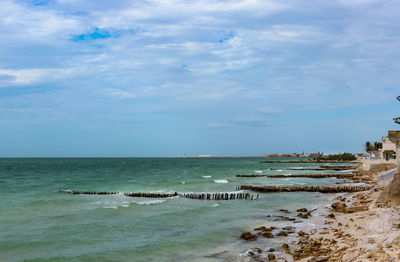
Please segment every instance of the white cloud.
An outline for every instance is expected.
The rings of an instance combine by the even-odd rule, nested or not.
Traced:
[[[67,78],[77,73],[75,69],[64,69],[42,68],[35,68],[31,69],[22,69],[18,70],[8,69],[0,69],[0,76],[8,76],[8,81],[4,81],[3,83],[0,83],[0,86],[25,85],[29,85],[41,83],[46,82],[50,82],[58,80],[62,80]]]
[[[12,39],[24,39],[24,41],[49,41],[50,39],[54,40],[56,37],[65,38],[71,33],[76,32],[81,30],[82,26],[81,22],[74,16],[68,15],[64,15],[63,13],[47,9],[35,9],[26,7],[10,0],[6,0],[2,2],[0,10],[0,31],[3,35],[7,35],[7,39],[2,39],[9,41]]]

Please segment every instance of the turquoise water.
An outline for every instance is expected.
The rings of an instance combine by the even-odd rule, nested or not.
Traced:
[[[246,184],[255,185],[333,185],[337,180],[333,178],[322,179],[292,178],[273,179],[265,177],[257,178],[236,178],[236,174],[251,174],[256,172],[265,174],[316,173],[315,171],[290,171],[284,169],[290,167],[317,167],[317,164],[273,164],[259,163],[264,159],[238,158],[205,159],[158,158],[92,158],[88,159],[0,159],[0,261],[184,261],[246,261],[247,258],[239,255],[255,244],[243,242],[239,239],[240,233],[250,229],[257,225],[279,225],[280,221],[274,221],[274,214],[281,208],[292,210],[301,207],[313,208],[330,195],[304,192],[261,194],[259,200],[205,201],[181,198],[156,199],[132,198],[121,195],[98,196],[94,195],[72,195],[61,190],[140,192],[233,192],[237,186]],[[266,239],[256,245],[272,246],[277,245],[276,239]],[[282,170],[267,170],[275,167]]]

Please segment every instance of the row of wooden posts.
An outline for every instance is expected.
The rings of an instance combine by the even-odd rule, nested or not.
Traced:
[[[241,190],[251,190],[251,191],[267,193],[270,192],[294,192],[303,191],[310,192],[331,193],[352,192],[356,192],[365,191],[370,189],[373,187],[370,185],[344,186],[293,186],[289,187],[275,186],[257,186],[243,185],[238,188]]]
[[[350,173],[347,173],[343,174],[298,174],[293,174],[273,175],[268,175],[252,174],[248,174],[236,175],[236,177],[260,177],[279,178],[295,178],[293,177],[300,178],[304,177],[311,178],[324,178],[335,177],[341,179],[354,177],[354,174]]]
[[[139,192],[137,193],[127,192],[123,193],[123,195],[130,197],[158,198],[162,198],[175,197],[177,196],[187,198],[202,200],[231,200],[240,199],[251,200],[258,199],[259,195],[258,193],[256,197],[247,193],[204,193],[200,194],[196,193],[176,193],[178,192],[172,193],[143,193]],[[95,195],[112,195],[121,194],[118,192],[106,192],[84,191],[63,191],[72,194]]]
[[[256,198],[248,193],[214,193],[198,194],[193,193],[189,194],[179,194],[180,196],[188,198],[204,200],[229,200],[240,199],[251,200],[258,199],[259,195],[258,193],[256,197]]]

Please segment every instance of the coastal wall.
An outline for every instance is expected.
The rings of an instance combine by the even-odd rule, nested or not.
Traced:
[[[381,159],[371,160],[362,159],[361,162],[360,168],[365,171],[369,171],[372,165],[389,164],[397,164],[397,163],[396,159],[391,159],[387,161],[385,159]]]

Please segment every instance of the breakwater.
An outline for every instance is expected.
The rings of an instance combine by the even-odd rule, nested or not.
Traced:
[[[346,168],[346,169],[334,167],[326,167],[324,168],[287,168],[284,170],[299,171],[325,171],[330,170],[335,171],[352,170],[354,169],[352,168]],[[271,170],[279,170],[281,169],[273,168],[268,169]]]
[[[171,193],[158,193],[124,192],[125,193],[119,192],[105,192],[87,191],[83,191],[65,190],[61,192],[77,195],[113,195],[122,194],[128,197],[151,198],[156,198],[181,197],[202,200],[231,200],[240,199],[251,200],[258,199],[258,195],[255,197],[248,193],[200,193],[202,194],[196,193],[177,193],[179,192]]]
[[[320,167],[321,169],[334,170],[346,170],[355,169],[358,167],[355,165],[346,165],[336,166],[338,165],[334,166],[332,165],[333,166],[327,165],[321,165]]]
[[[236,177],[260,177],[279,178],[287,178],[294,177],[301,178],[305,177],[312,178],[324,178],[335,177],[341,179],[349,178],[353,178],[355,176],[352,174],[316,174],[296,175],[292,175],[294,174],[286,175],[264,175],[250,174],[248,175],[236,175]]]
[[[353,164],[358,162],[355,161],[347,161],[329,160],[266,160],[264,161],[259,162],[262,163],[349,163]]]
[[[242,190],[249,190],[257,192],[294,192],[301,191],[312,192],[331,193],[352,192],[356,192],[365,191],[371,189],[372,187],[371,185],[349,186],[294,186],[290,187],[272,186],[255,186],[243,185],[239,187]]]

